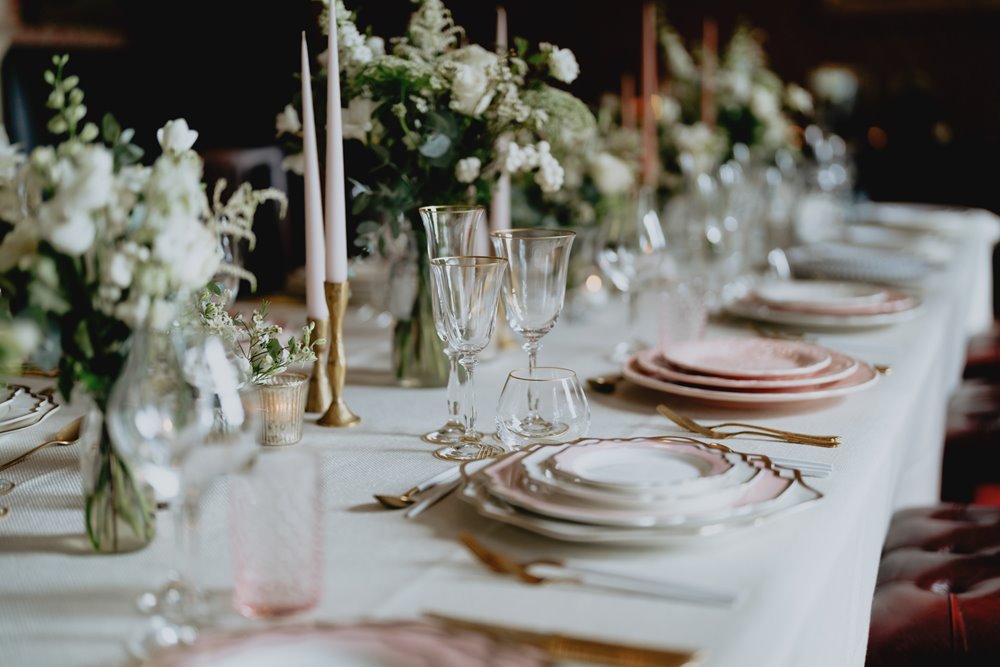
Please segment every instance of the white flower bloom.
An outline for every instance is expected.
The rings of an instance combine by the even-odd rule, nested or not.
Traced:
[[[304,175],[304,153],[300,152],[295,154],[286,156],[282,161],[281,165],[283,169],[300,175]]]
[[[680,121],[682,112],[681,105],[677,99],[669,95],[665,95],[659,97],[660,103],[660,122],[664,125],[672,125]]]
[[[181,288],[196,289],[205,285],[217,271],[220,262],[215,235],[198,221],[189,221],[189,224],[174,224],[160,231],[153,243],[152,258],[168,268],[169,276],[175,286]]]
[[[797,112],[807,114],[813,112],[813,104],[812,97],[809,92],[800,86],[794,83],[787,86],[785,92],[785,97],[788,107]]]
[[[134,264],[134,259],[121,252],[115,252],[104,266],[105,278],[107,282],[121,288],[126,288],[131,284],[132,280]]]
[[[302,127],[297,109],[293,105],[288,104],[281,113],[277,114],[276,119],[276,135],[288,134],[297,135],[301,133]]]
[[[450,105],[452,109],[466,115],[479,117],[489,106],[496,92],[492,89],[491,73],[495,70],[498,60],[497,55],[477,45],[470,45],[453,51],[450,55],[452,74],[452,99]]]
[[[68,212],[59,224],[53,226],[48,235],[48,240],[57,251],[72,257],[82,256],[93,245],[97,232],[95,223],[90,213],[86,211],[73,210]]]
[[[478,178],[481,168],[481,160],[476,157],[470,157],[459,160],[456,166],[455,172],[457,180],[462,183],[472,183]]]
[[[184,118],[169,121],[161,128],[157,132],[157,139],[163,151],[169,154],[177,154],[190,150],[196,141],[199,135],[197,131],[190,129]]]
[[[31,225],[23,223],[16,226],[5,236],[0,244],[0,272],[5,272],[17,266],[24,268],[23,262],[33,256],[36,252],[38,240]]]
[[[381,58],[386,54],[385,45],[383,38],[376,36],[371,36],[367,38],[366,45],[374,58]]]
[[[606,196],[610,196],[627,192],[632,186],[634,182],[634,175],[628,165],[621,159],[607,152],[601,152],[590,162],[590,172],[599,191]]]
[[[750,100],[750,107],[755,116],[767,122],[781,115],[779,100],[772,90],[756,85],[753,89]]]
[[[366,143],[368,134],[372,129],[372,113],[377,105],[370,97],[355,97],[350,100],[347,108],[342,110],[342,127],[344,140],[355,139]]]
[[[565,83],[570,83],[578,77],[580,69],[574,53],[570,49],[560,48],[552,44],[544,42],[540,44],[540,51],[548,53],[548,66],[551,76],[556,79]]]

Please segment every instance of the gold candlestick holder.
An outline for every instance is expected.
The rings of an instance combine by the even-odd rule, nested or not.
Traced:
[[[308,318],[308,323],[313,325],[312,339],[317,341],[323,339],[324,343],[313,346],[317,357],[313,365],[312,373],[310,377],[305,412],[324,413],[328,408],[332,399],[332,395],[327,367],[326,352],[329,346],[330,328],[330,323],[328,319],[319,320],[312,318]]]
[[[351,411],[343,400],[343,392],[346,376],[346,357],[343,340],[343,322],[349,295],[349,283],[345,281],[336,283],[324,282],[324,289],[330,317],[329,326],[327,371],[329,376],[330,402],[326,411],[319,419],[317,423],[322,426],[333,427],[353,426],[360,422],[360,418]]]

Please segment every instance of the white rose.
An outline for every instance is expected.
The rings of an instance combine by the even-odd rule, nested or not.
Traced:
[[[489,106],[494,96],[494,91],[490,90],[491,84],[490,77],[491,69],[497,64],[497,56],[477,45],[472,45],[455,50],[450,56],[454,62],[451,92],[452,96],[450,107],[457,112],[476,117],[480,116]]]
[[[199,135],[197,131],[190,129],[184,118],[169,121],[161,128],[157,132],[157,139],[163,151],[167,153],[175,154],[184,152],[191,149]]]
[[[367,134],[372,128],[372,113],[377,105],[370,97],[356,97],[351,99],[347,108],[342,110],[342,128],[344,140],[355,139],[367,143]]]
[[[477,179],[480,173],[481,167],[481,160],[476,157],[470,157],[459,160],[456,166],[455,172],[457,180],[462,183],[471,183]]]
[[[601,152],[591,161],[590,170],[598,189],[603,195],[609,196],[626,192],[632,187],[634,180],[633,172],[624,161],[607,152]]]
[[[546,44],[541,44],[542,51],[548,50],[548,65],[551,76],[557,80],[566,83],[570,83],[578,77],[580,69],[574,53],[570,49],[560,48],[554,45]]]
[[[276,119],[276,135],[288,134],[297,135],[301,132],[302,128],[301,122],[297,111],[294,106],[288,104],[281,113],[277,114]]]

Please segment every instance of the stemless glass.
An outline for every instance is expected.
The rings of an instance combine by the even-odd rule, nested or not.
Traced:
[[[598,265],[618,290],[624,294],[627,302],[628,322],[628,338],[615,346],[612,356],[615,361],[622,361],[645,347],[638,338],[636,330],[638,315],[638,298],[640,290],[659,275],[664,259],[667,245],[657,210],[655,192],[649,188],[644,188],[639,191],[633,206],[627,207],[624,214],[616,213],[609,216],[602,226],[597,255]]]
[[[483,441],[483,435],[476,431],[476,412],[473,377],[479,354],[491,340],[496,319],[500,288],[508,262],[502,258],[468,256],[435,258],[431,260],[431,272],[435,277],[433,283],[440,306],[448,344],[457,352],[459,362],[465,371],[458,376],[463,390],[462,397],[464,434],[458,443],[435,450],[435,456],[447,460],[463,461],[480,459],[501,452],[500,447]]]
[[[514,370],[510,372],[502,390],[498,403],[496,420],[498,433],[505,445],[516,450],[538,443],[559,443],[571,441],[586,435],[590,424],[590,413],[589,404],[575,373],[571,370],[557,367],[537,367]],[[537,427],[540,418],[550,425],[548,433],[539,433]],[[533,396],[533,404],[529,405],[523,398],[527,395]]]
[[[482,206],[437,205],[420,207],[419,211],[425,230],[428,258],[473,255],[477,227],[485,214],[485,210]],[[444,425],[423,435],[422,439],[430,444],[443,445],[455,444],[464,436],[464,429],[461,416],[459,373],[464,372],[458,363],[458,355],[448,343],[439,301],[434,297],[432,306],[437,335],[445,344],[445,353],[449,361],[449,376],[447,390],[447,401],[448,417]],[[430,281],[436,280],[432,271]]]

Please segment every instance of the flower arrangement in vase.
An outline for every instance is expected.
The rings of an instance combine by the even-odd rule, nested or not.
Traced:
[[[218,227],[226,222],[216,218],[204,192],[201,158],[191,149],[199,135],[182,119],[169,121],[156,134],[163,153],[148,166],[141,165],[142,150],[131,143],[134,132],[124,128],[108,113],[99,125],[86,121],[87,111],[78,77],[66,74],[67,55],[53,57],[53,68],[43,74],[52,89],[46,104],[54,113],[47,128],[63,140],[56,146],[39,146],[26,155],[3,136],[0,142],[0,225],[7,230],[0,245],[0,310],[38,322],[48,359],[35,357],[38,363],[58,364],[58,387],[66,399],[76,390],[91,399],[93,423],[83,430],[94,435],[93,443],[83,443],[82,464],[87,532],[94,550],[118,551],[145,545],[153,535],[154,503],[127,462],[116,454],[104,417],[113,385],[123,371],[134,333],[162,332],[174,326],[183,311],[192,309],[195,297],[220,268],[217,239]],[[257,197],[220,207],[231,212],[256,208]]]
[[[364,36],[341,1],[335,0],[341,87],[347,107],[342,110],[344,139],[358,142],[346,170],[352,177],[352,211],[359,221],[357,244],[393,256],[391,310],[396,320],[394,336],[394,363],[398,382],[413,385],[442,385],[447,377],[447,362],[433,328],[427,252],[416,208],[429,204],[484,204],[489,201],[492,184],[501,173],[524,174],[542,191],[554,192],[563,187],[565,171],[551,148],[557,122],[547,105],[554,100],[579,103],[575,98],[547,83],[573,80],[579,69],[572,52],[544,43],[531,54],[526,41],[518,39],[513,50],[494,50],[462,42],[464,32],[441,0],[417,0],[405,35],[387,41],[377,36]],[[290,152],[300,151],[297,99],[278,116],[277,132],[288,136]],[[322,64],[313,86],[325,86],[326,66]],[[316,109],[317,127],[323,127],[324,110]],[[320,24],[328,25],[328,0]],[[300,161],[293,153],[288,162],[294,169]]]

